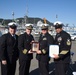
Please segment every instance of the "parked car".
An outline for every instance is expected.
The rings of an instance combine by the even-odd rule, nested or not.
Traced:
[[[74,34],[71,34],[71,40],[76,41],[76,33],[72,33]]]

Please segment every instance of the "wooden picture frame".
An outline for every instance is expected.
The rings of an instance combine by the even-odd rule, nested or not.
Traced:
[[[39,43],[37,42],[32,42],[32,51],[35,52],[38,50],[39,50]]]

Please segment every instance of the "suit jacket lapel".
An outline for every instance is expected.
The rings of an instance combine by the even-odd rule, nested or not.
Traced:
[[[10,42],[13,43],[13,48],[15,46],[17,38],[17,36],[15,34],[16,39],[9,33],[8,32],[9,37],[8,37]]]

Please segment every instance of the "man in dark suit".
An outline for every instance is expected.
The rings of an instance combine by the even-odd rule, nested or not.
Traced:
[[[38,61],[39,71],[40,71],[40,75],[49,75],[49,59],[50,61],[49,54],[49,45],[50,45],[54,43],[54,39],[53,38],[48,32],[48,26],[44,25],[43,24],[41,28],[42,30],[42,31],[39,38],[39,50],[37,52],[37,56],[36,57]]]
[[[9,23],[9,32],[8,33],[1,36],[1,42],[0,40],[1,44],[0,42],[1,52],[1,71],[2,75],[15,75],[16,65],[16,60],[17,62],[19,52],[18,51],[18,36],[15,34],[17,26],[16,27],[17,24],[13,22]]]
[[[19,52],[20,53],[19,56],[19,66],[20,64],[19,69],[19,75],[29,75],[29,71],[31,60],[32,58],[33,60],[33,55],[31,51],[31,45],[34,40],[33,36],[31,34],[33,28],[32,25],[28,25],[27,27],[26,25],[26,32],[25,33],[20,35],[18,40],[18,44]]]
[[[55,75],[66,75],[66,73],[68,69],[70,62],[70,55],[71,43],[71,39],[70,35],[66,32],[62,30],[63,23],[59,21],[57,21],[54,23],[55,27],[57,33],[55,39],[55,44],[58,45],[59,45],[59,54],[57,55],[54,54],[55,68]]]

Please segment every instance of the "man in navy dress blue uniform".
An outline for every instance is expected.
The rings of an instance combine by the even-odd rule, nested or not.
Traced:
[[[54,23],[55,27],[57,33],[55,39],[55,44],[58,45],[59,45],[59,54],[57,55],[54,54],[55,58],[54,56],[55,66],[55,75],[66,75],[66,73],[68,69],[70,62],[70,56],[71,42],[71,38],[69,34],[62,29],[63,23],[59,21],[57,21]]]
[[[19,75],[29,75],[29,71],[31,62],[31,59],[33,59],[33,54],[32,53],[34,52],[31,52],[31,45],[34,40],[34,38],[31,34],[33,27],[32,25],[28,25],[27,27],[26,25],[26,32],[25,33],[20,35],[18,41],[19,55]]]
[[[49,59],[50,61],[49,54],[49,45],[53,44],[54,43],[54,39],[53,38],[48,32],[48,26],[46,25],[42,25],[41,29],[41,33],[39,39],[39,50],[37,52],[37,56],[36,57],[38,61],[39,71],[40,71],[40,75],[49,75]]]
[[[14,22],[12,22],[8,24],[9,26],[9,32],[1,36],[1,42],[0,40],[1,44],[0,42],[1,51],[0,49],[1,54],[0,52],[1,56],[1,71],[2,75],[15,75],[16,66],[16,62],[18,58],[19,53],[18,50],[18,36],[14,33],[16,32],[17,24]]]

